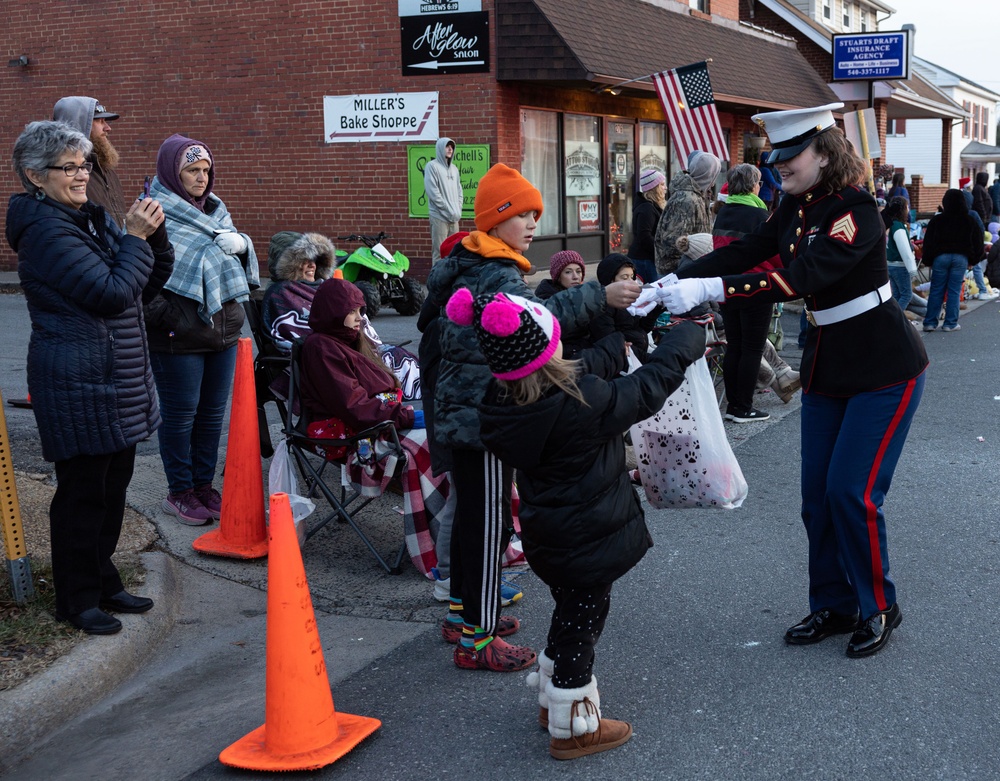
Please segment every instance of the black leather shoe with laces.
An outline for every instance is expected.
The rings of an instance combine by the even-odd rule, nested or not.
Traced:
[[[832,635],[848,633],[856,629],[858,625],[858,614],[848,615],[826,609],[822,609],[812,613],[797,624],[789,628],[785,634],[785,643],[790,644],[810,644],[818,642]]]
[[[901,612],[897,603],[893,603],[887,610],[879,612],[861,622],[851,638],[846,651],[847,657],[858,658],[867,656],[877,653],[887,642],[893,630],[901,624]]]

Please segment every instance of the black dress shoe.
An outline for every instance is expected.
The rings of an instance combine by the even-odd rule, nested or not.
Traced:
[[[56,612],[55,616],[58,621],[67,622],[79,629],[89,634],[102,635],[115,634],[123,628],[120,621],[97,608],[90,608],[78,614],[69,615]]]
[[[879,612],[862,622],[850,639],[846,652],[847,657],[857,658],[871,655],[877,653],[887,642],[893,630],[901,624],[901,612],[896,602],[886,610]]]
[[[787,644],[810,644],[815,643],[835,634],[842,634],[854,631],[858,625],[858,614],[846,615],[825,608],[812,613],[800,622],[787,630],[784,637]]]
[[[143,597],[135,596],[124,590],[113,596],[100,599],[100,609],[111,611],[126,613],[142,613],[151,609],[154,605],[153,600]]]

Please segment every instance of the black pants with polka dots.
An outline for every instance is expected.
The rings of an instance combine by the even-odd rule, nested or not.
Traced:
[[[590,683],[594,660],[594,649],[605,625],[610,606],[611,584],[590,589],[574,589],[551,586],[551,593],[556,604],[553,613],[545,653],[554,662],[553,685],[559,688],[579,688]]]

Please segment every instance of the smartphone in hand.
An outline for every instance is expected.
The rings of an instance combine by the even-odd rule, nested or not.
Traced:
[[[150,176],[147,175],[144,180],[143,188],[142,193],[139,200],[149,198],[150,192],[150,187],[151,181]]]

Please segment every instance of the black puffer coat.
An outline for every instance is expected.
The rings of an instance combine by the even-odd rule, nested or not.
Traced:
[[[617,333],[605,338],[588,353],[587,373],[577,381],[586,404],[556,389],[532,405],[516,406],[494,380],[480,409],[481,436],[486,447],[517,472],[522,536],[526,557],[533,570],[547,585],[584,589],[610,584],[631,569],[652,545],[641,504],[626,472],[623,434],[632,424],[654,415],[683,380],[686,367],[704,353],[705,331],[690,322],[675,327],[642,368],[631,374],[607,381],[596,375],[613,377],[625,368],[624,337]]]
[[[160,423],[142,316],[142,299],[150,300],[170,277],[174,254],[163,228],[147,241],[124,233],[105,219],[104,210],[91,202],[76,210],[49,199],[38,200],[24,193],[11,197],[6,220],[6,239],[18,255],[18,272],[28,305],[32,328],[27,367],[28,381],[45,460],[59,461],[78,456],[116,453],[150,436]]]

